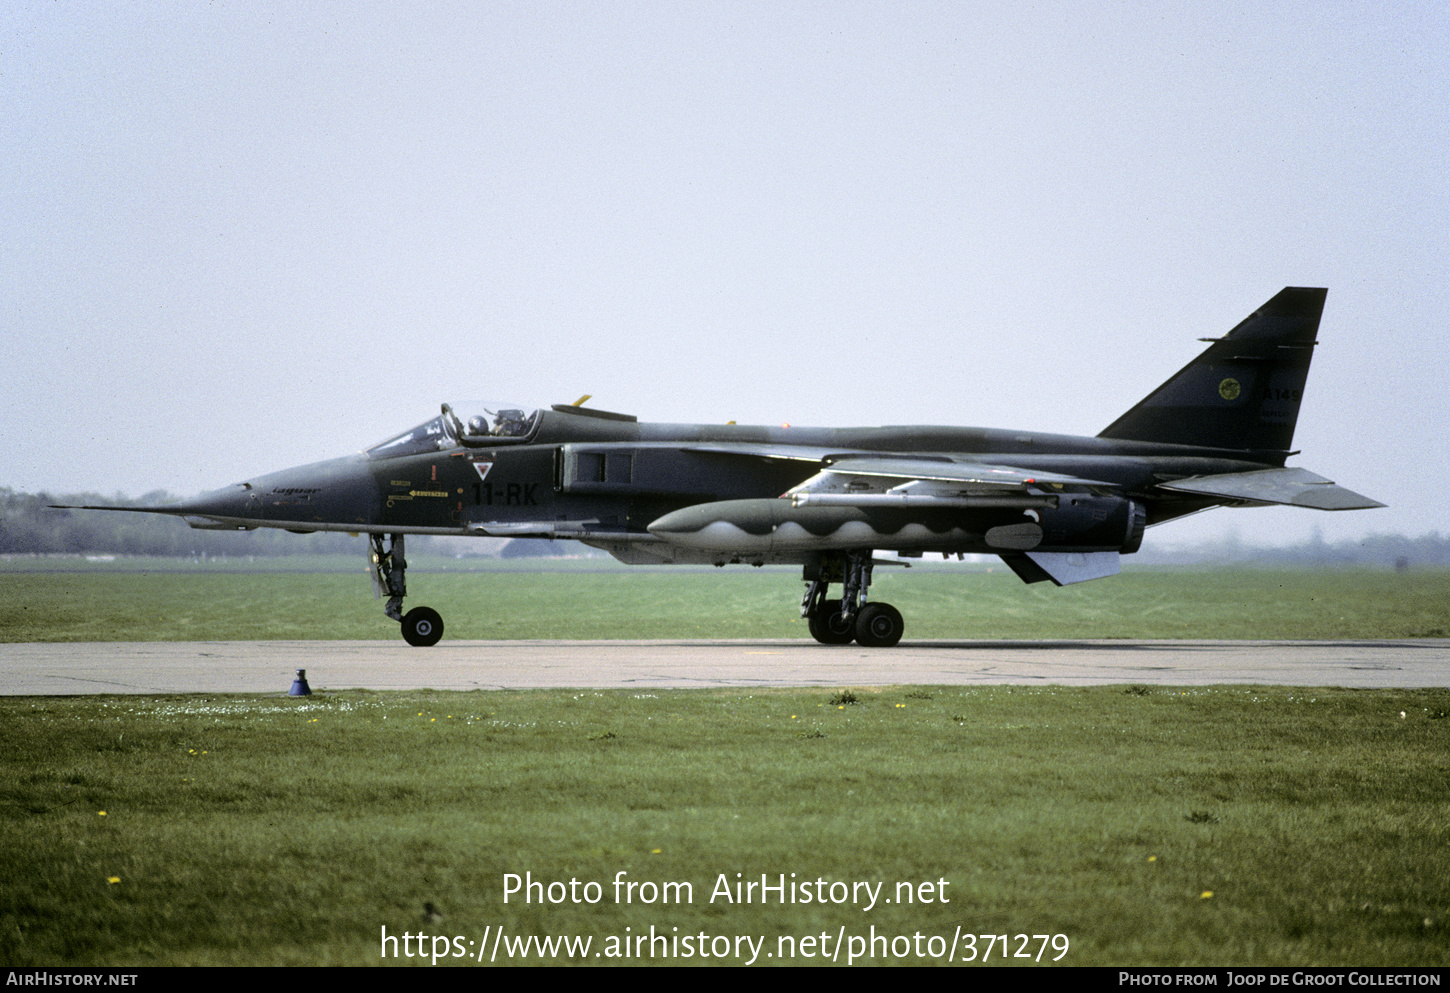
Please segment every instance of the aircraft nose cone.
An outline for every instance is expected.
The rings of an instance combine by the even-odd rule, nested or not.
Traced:
[[[313,464],[270,474],[251,481],[252,488],[249,498],[257,501],[268,520],[304,523],[356,524],[374,520],[378,511],[377,487],[362,457],[347,457]]]
[[[176,511],[186,515],[195,515],[202,517],[242,518],[255,515],[256,505],[255,499],[250,497],[250,484],[237,484],[233,486],[209,492],[173,505]]]
[[[269,526],[321,529],[328,525],[339,528],[374,520],[377,508],[377,488],[361,459],[351,457],[312,464],[269,474],[176,504],[174,511],[184,516],[242,527]]]

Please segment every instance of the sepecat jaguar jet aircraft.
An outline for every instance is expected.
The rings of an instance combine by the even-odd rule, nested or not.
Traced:
[[[1095,437],[956,427],[817,428],[641,423],[634,417],[573,404],[535,410],[489,403],[460,410],[444,403],[439,416],[355,455],[264,475],[181,503],[145,510],[180,516],[194,528],[366,532],[371,544],[375,583],[409,645],[436,645],[443,633],[442,618],[427,606],[404,611],[406,534],[572,539],[603,550],[628,563],[800,563],[806,588],[800,609],[814,638],[827,645],[892,646],[903,635],[903,616],[888,603],[868,600],[876,549],[901,555],[989,553],[999,555],[1023,581],[1071,584],[1118,573],[1120,556],[1138,551],[1146,527],[1216,506],[1292,505],[1328,511],[1384,506],[1300,467],[1285,467],[1326,295],[1324,288],[1285,288],[1205,351]]]

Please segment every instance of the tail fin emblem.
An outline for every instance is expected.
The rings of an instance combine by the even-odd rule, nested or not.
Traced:
[[[1239,397],[1241,390],[1240,382],[1233,378],[1226,378],[1219,383],[1218,391],[1220,396],[1226,401],[1233,401]]]

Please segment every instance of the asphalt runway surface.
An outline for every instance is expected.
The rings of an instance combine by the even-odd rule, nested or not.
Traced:
[[[829,647],[802,641],[447,641],[428,649],[411,648],[401,641],[334,641],[83,643],[0,644],[0,695],[164,694],[169,693],[287,693],[298,669],[305,669],[313,692],[356,688],[466,690],[548,688],[859,687],[911,684],[965,685],[1258,684],[1376,688],[1417,688],[1450,686],[1450,639],[1410,639],[1381,641],[973,641],[905,642],[892,649]]]

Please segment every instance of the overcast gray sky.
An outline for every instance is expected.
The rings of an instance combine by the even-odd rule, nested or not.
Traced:
[[[1155,544],[1239,537],[1273,541],[1449,529],[1446,389],[1450,146],[1450,15],[1443,3],[735,3],[13,3],[0,21],[0,302],[6,345],[0,483],[22,490],[199,493],[263,472],[356,450],[436,414],[439,402],[501,397],[539,406],[594,393],[593,405],[656,420],[828,425],[963,424],[1094,434],[1286,284],[1330,287],[1292,461],[1392,505],[1374,512],[1219,511],[1149,533]]]

